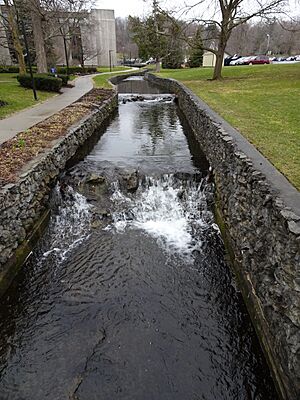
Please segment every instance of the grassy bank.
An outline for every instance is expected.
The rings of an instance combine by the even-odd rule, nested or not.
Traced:
[[[130,69],[130,67],[122,66],[114,66],[116,67],[112,67],[112,72],[116,72],[123,71]],[[97,71],[102,73],[105,72],[110,72],[110,68],[108,67],[99,67],[98,66]]]
[[[21,110],[25,108],[30,107],[55,95],[54,93],[44,92],[37,91],[39,101],[38,102],[33,99],[33,94],[31,89],[26,89],[20,86],[16,78],[16,74],[4,73],[0,73],[0,100],[7,102],[8,104],[0,107],[0,119],[4,118],[9,115],[13,113]]]
[[[100,75],[98,75],[93,78],[95,87],[100,88],[112,89],[112,86],[109,81],[109,79],[115,76],[124,75],[128,74],[129,73],[128,70],[130,68],[127,68],[127,72],[118,72],[110,74]]]
[[[229,67],[224,68],[224,80],[218,82],[209,80],[212,75],[212,68],[177,70],[163,70],[159,76],[174,78],[181,81],[232,125],[236,128],[268,158],[300,191],[300,63],[290,65],[268,65]]]

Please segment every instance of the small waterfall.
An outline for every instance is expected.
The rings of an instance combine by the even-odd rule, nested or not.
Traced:
[[[206,183],[205,177],[199,181],[191,179],[183,180],[172,174],[170,175],[164,175],[159,178],[147,177],[143,179],[136,194],[130,197],[123,194],[116,182],[113,188],[114,192],[111,198],[117,210],[112,213],[113,221],[113,227],[119,232],[123,232],[128,228],[135,228],[143,230],[161,242],[167,250],[178,252],[184,255],[189,254],[193,251],[201,248],[201,235],[207,229],[216,226],[213,222],[213,216],[208,206],[206,192],[211,189]]]
[[[61,263],[66,259],[69,253],[73,250],[86,238],[90,225],[90,206],[87,202],[86,198],[78,193],[70,186],[62,186],[58,183],[55,188],[51,199],[53,212],[51,218],[46,239],[42,251],[43,251],[41,261],[51,256],[56,263]]]
[[[137,94],[131,93],[133,94],[126,94],[122,93],[120,94],[119,95],[119,102],[120,104],[124,104],[132,102],[138,102],[155,103],[170,103],[174,102],[175,98],[175,96],[170,94]]]

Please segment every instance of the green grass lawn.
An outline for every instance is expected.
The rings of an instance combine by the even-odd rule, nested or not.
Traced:
[[[112,68],[112,72],[124,71],[130,69],[130,67],[122,66],[116,66]],[[97,70],[99,72],[110,72],[110,68],[108,67],[98,67]]]
[[[121,75],[125,75],[129,73],[127,72],[115,72],[117,73],[113,73],[110,75],[98,75],[93,78],[95,86],[96,87],[110,89],[112,88],[112,86],[109,82],[108,80],[113,77],[116,76]]]
[[[205,68],[174,70],[162,70],[160,76],[173,78],[181,81],[232,125],[236,128],[252,143],[300,190],[300,62],[299,64],[283,65],[236,66],[223,68],[223,81],[211,81],[212,73],[212,68]]]
[[[0,108],[0,119],[4,118],[9,115],[13,113],[21,110],[25,108],[30,107],[55,95],[55,93],[37,91],[38,98],[38,102],[33,99],[33,93],[31,89],[26,89],[21,87],[18,82],[16,78],[16,74],[4,73],[0,73],[0,100],[6,101],[9,104],[1,107]]]

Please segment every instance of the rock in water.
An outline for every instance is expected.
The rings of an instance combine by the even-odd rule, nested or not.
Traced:
[[[123,180],[125,184],[125,188],[129,191],[131,192],[137,190],[139,186],[139,178],[138,171],[136,170],[132,171],[127,171],[127,173],[123,176]]]
[[[101,175],[99,175],[92,173],[86,180],[86,182],[93,185],[97,185],[105,183],[105,177]]]

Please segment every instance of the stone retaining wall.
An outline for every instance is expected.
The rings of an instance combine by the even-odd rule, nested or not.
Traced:
[[[183,85],[174,80],[159,78],[150,74],[145,74],[148,80],[164,88],[166,92],[178,95],[178,102],[213,169],[217,191],[217,204],[224,230],[222,235],[233,252],[233,266],[247,306],[270,366],[282,399],[300,399],[300,221],[300,193],[242,136]]]
[[[145,74],[145,70],[139,72],[135,71],[129,72],[127,74],[123,74],[115,76],[114,76],[108,80],[114,85],[116,85],[125,79],[134,76],[144,76]]]
[[[35,231],[41,230],[41,221],[46,220],[49,196],[57,177],[64,169],[68,161],[75,155],[78,150],[101,126],[112,114],[118,105],[117,94],[113,93],[112,97],[104,102],[101,106],[70,128],[65,136],[54,142],[52,147],[27,165],[25,170],[21,174],[16,183],[6,185],[0,189],[0,295],[4,292],[16,273],[17,268],[21,266],[32,248],[32,240],[36,240]]]

